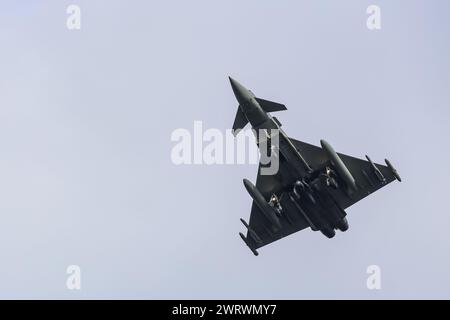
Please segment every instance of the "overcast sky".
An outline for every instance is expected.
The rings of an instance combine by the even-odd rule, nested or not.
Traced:
[[[0,16],[0,298],[348,298],[450,298],[449,122],[450,118],[450,3],[446,1],[276,1],[270,0],[185,1],[2,1]],[[249,218],[251,201],[242,184],[242,177],[255,181],[257,165],[174,165],[171,161],[171,133],[179,127],[192,131],[195,119],[203,121],[204,128],[230,129],[237,106],[227,78],[230,74],[262,98],[284,103],[289,110],[276,114],[288,135],[316,145],[323,137],[338,151],[360,157],[367,153],[377,163],[388,157],[403,177],[403,183],[393,183],[348,209],[349,230],[330,240],[308,229],[263,248],[255,258],[237,235],[243,228],[238,218]],[[73,291],[66,289],[66,267],[73,264],[81,267],[82,290]],[[381,30],[366,29],[366,8],[372,3],[381,7]],[[66,29],[66,7],[76,3],[81,9],[81,30]],[[380,266],[382,290],[367,290],[367,266]]]

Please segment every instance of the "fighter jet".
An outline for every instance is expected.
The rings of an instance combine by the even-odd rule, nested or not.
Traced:
[[[256,185],[246,179],[242,180],[246,189],[253,200],[249,223],[242,219],[241,220],[247,230],[247,234],[239,233],[241,238],[254,254],[258,255],[257,249],[303,229],[310,228],[314,231],[319,231],[328,238],[333,238],[338,230],[345,232],[349,227],[345,209],[395,180],[402,181],[394,166],[385,158],[386,165],[375,164],[367,155],[365,160],[336,152],[330,144],[324,140],[320,141],[320,147],[291,138],[281,129],[281,124],[276,117],[271,116],[270,112],[287,110],[283,104],[257,98],[252,92],[230,77],[231,86],[239,104],[232,131],[236,134],[250,122],[258,145],[264,141],[269,155],[277,157],[278,169],[274,174],[262,174],[262,169],[268,166],[260,161]]]

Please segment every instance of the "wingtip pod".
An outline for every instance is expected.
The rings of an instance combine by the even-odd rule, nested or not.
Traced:
[[[385,162],[388,167],[391,171],[395,178],[400,182],[402,181],[402,180],[397,171],[388,159],[385,159]]]
[[[250,243],[249,243],[247,238],[241,233],[239,233],[239,234],[241,238],[249,248],[255,256],[258,256],[259,254],[253,246],[252,247]]]

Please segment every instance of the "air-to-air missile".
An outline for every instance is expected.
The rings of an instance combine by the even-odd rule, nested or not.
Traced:
[[[254,247],[242,233],[240,232],[239,234],[242,239],[252,252],[255,256],[258,256],[258,253]]]
[[[240,220],[248,231],[248,234],[256,243],[261,244],[262,244],[262,240],[261,239],[257,234],[248,224],[245,220],[241,218]]]
[[[365,155],[366,158],[370,164],[374,172],[374,173],[380,182],[384,183],[386,180],[385,178],[379,169],[377,168],[368,155]]]

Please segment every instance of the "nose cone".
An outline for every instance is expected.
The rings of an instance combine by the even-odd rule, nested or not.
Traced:
[[[236,98],[238,101],[240,105],[244,105],[253,98],[253,94],[246,88],[237,81],[230,77],[229,76],[230,83]]]

